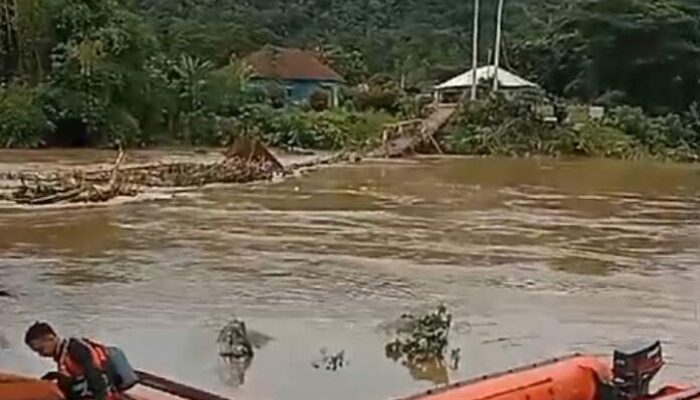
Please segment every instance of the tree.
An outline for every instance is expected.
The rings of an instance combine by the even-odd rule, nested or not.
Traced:
[[[241,62],[243,56],[267,44],[313,49],[353,87],[367,85],[374,90],[359,94],[360,100],[384,104],[381,108],[397,111],[395,98],[403,92],[424,89],[470,67],[472,2],[457,0],[270,0],[246,2],[223,0],[0,0],[0,83],[21,85],[33,93],[36,103],[55,126],[54,137],[68,137],[78,132],[88,144],[128,138],[143,145],[162,133],[165,137],[192,140],[193,128],[207,125],[214,116],[235,116],[247,104],[261,101],[247,84],[249,75]],[[649,114],[684,113],[700,100],[700,7],[695,0],[521,0],[506,2],[503,66],[536,82],[554,94],[593,103],[638,106]],[[479,60],[487,64],[494,40],[495,2],[483,3]],[[396,84],[389,88],[370,81],[379,75]]]

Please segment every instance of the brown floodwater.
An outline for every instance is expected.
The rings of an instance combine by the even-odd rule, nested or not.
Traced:
[[[89,335],[123,347],[136,365],[238,399],[341,399],[386,399],[428,388],[433,382],[384,356],[385,324],[406,311],[447,303],[455,318],[450,347],[461,348],[461,368],[445,372],[451,381],[573,351],[606,352],[629,341],[662,339],[669,362],[661,378],[677,380],[700,379],[700,281],[700,170],[697,166],[597,160],[428,158],[390,162],[372,162],[323,169],[282,182],[239,187],[221,186],[176,194],[173,199],[130,203],[83,209],[0,209],[0,288],[15,292],[17,297],[0,299],[0,368],[41,374],[51,365],[35,358],[22,345],[23,330],[38,318],[53,322],[67,335]],[[218,359],[215,341],[220,327],[235,315],[246,320],[249,328],[274,338],[260,349],[245,374]],[[0,169],[109,160],[110,152],[0,152]],[[335,373],[311,367],[323,346],[330,351],[345,350],[349,365]]]

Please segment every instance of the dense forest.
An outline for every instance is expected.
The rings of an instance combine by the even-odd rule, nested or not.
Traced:
[[[118,139],[139,146],[171,141],[211,144],[221,139],[214,122],[230,117],[268,136],[271,141],[342,147],[357,140],[360,131],[407,112],[402,98],[419,92],[439,80],[468,68],[471,58],[472,1],[459,0],[0,0],[0,146],[35,146],[43,144],[98,145]],[[586,103],[640,107],[649,118],[673,114],[684,120],[697,113],[696,104],[700,91],[700,4],[693,0],[506,0],[502,59],[505,67],[538,83],[554,95]],[[243,56],[267,44],[313,49],[346,78],[351,87],[364,83],[376,88],[383,96],[358,103],[351,93],[343,110],[312,113],[273,107],[269,94],[250,89]],[[487,64],[492,56],[496,0],[482,0],[480,61]],[[324,143],[313,143],[319,133]],[[396,95],[387,102],[386,91]]]

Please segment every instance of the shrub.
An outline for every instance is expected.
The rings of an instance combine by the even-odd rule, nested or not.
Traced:
[[[106,125],[107,133],[107,140],[111,143],[118,142],[127,147],[142,147],[146,144],[140,128],[138,120],[124,109],[117,109],[112,111],[108,117]]]
[[[680,160],[697,159],[697,154],[700,149],[700,127],[697,123],[697,110],[692,105],[687,113],[682,116],[674,114],[668,114],[664,116],[653,117],[647,116],[640,108],[622,107],[615,108],[611,111],[605,121],[607,125],[618,129],[638,142],[643,149],[648,155],[658,158],[676,159]]]
[[[642,157],[643,151],[634,139],[619,129],[613,127],[594,124],[587,124],[580,128],[573,130],[573,153],[595,157],[609,157],[627,159]]]
[[[650,154],[660,154],[667,145],[667,129],[662,118],[652,118],[645,115],[641,108],[636,108],[625,106],[611,109],[605,122],[605,124],[619,130],[638,141]]]
[[[321,90],[315,90],[311,95],[309,99],[309,104],[311,108],[315,111],[323,111],[327,109],[330,101],[330,97],[327,91]]]
[[[558,155],[561,151],[562,137],[566,133],[545,124],[526,102],[510,101],[499,95],[494,95],[481,102],[472,103],[463,110],[457,121],[445,139],[445,146],[448,151],[457,153],[478,154],[491,154],[515,156],[534,154]]]
[[[385,124],[394,121],[394,118],[387,114],[382,112],[369,112],[359,113],[346,111],[341,109],[312,114],[313,126],[318,148],[339,149],[343,148],[364,149],[379,145],[383,126]]]
[[[388,112],[394,114],[398,112],[400,108],[401,91],[399,85],[386,75],[375,75],[370,79],[368,83],[355,90],[354,97],[354,103],[358,110],[363,111],[371,110]]]
[[[44,136],[51,132],[53,128],[43,111],[39,98],[37,89],[31,89],[19,84],[11,84],[6,87],[0,87],[0,147],[36,147],[42,144]]]
[[[479,102],[470,104],[461,114],[444,139],[446,149],[450,152],[472,154],[491,154],[516,156],[532,154],[554,155],[567,154],[578,154],[588,156],[634,159],[646,156],[655,158],[681,160],[697,160],[700,141],[700,111],[692,108],[683,117],[674,114],[658,117],[648,117],[639,108],[619,107],[611,110],[601,122],[590,121],[580,126],[570,127],[556,127],[545,124],[527,102],[508,100],[497,94]]]
[[[318,112],[312,111],[304,111],[297,107],[289,107],[277,109],[267,105],[255,105],[246,107],[242,113],[235,118],[236,122],[230,125],[235,126],[236,134],[257,137],[272,146],[324,149],[364,148],[378,144],[383,124],[393,121],[392,117],[385,113],[375,112],[357,113],[341,109],[337,109]]]
[[[255,100],[256,96],[259,97],[258,93],[249,84],[249,72],[241,63],[235,63],[211,72],[204,87],[205,108],[224,116],[230,116],[239,113],[242,107]]]
[[[420,95],[412,95],[408,96],[405,96],[400,99],[401,116],[406,119],[421,118],[425,118],[430,113],[425,111],[428,110],[428,106],[432,104],[433,100],[432,96]]]

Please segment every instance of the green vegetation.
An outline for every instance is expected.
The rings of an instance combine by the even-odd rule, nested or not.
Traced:
[[[12,147],[17,145],[34,146],[39,144],[44,133],[50,131],[52,127],[41,108],[37,94],[37,90],[16,84],[10,85],[12,86],[0,88],[0,147]]]
[[[447,150],[456,153],[468,154],[517,156],[540,155],[556,156],[563,155],[577,155],[633,159],[642,157],[683,161],[696,161],[700,152],[700,126],[697,121],[698,113],[694,105],[689,112],[680,116],[675,114],[657,117],[650,117],[644,114],[641,109],[624,106],[612,108],[603,119],[561,125],[546,123],[530,104],[516,99],[508,100],[497,94],[479,102],[471,104],[462,111],[457,120],[448,130],[443,140]]]
[[[436,384],[444,384],[448,382],[448,367],[454,370],[458,369],[461,356],[459,348],[449,348],[449,335],[452,324],[452,315],[444,305],[440,305],[435,311],[420,315],[404,314],[396,321],[393,335],[394,339],[385,345],[385,355],[395,362],[399,362],[408,368],[411,374],[415,379],[431,381]],[[450,354],[448,359],[448,349]]]
[[[383,124],[394,121],[391,115],[381,112],[369,111],[362,113],[349,112],[343,109],[322,111],[306,111],[296,107],[275,108],[269,105],[253,105],[244,107],[238,115],[227,120],[225,122],[233,125],[235,130],[250,136],[263,138],[265,142],[275,146],[284,146],[333,150],[346,148],[363,149],[378,145],[379,135]]]
[[[212,22],[208,36],[183,26],[184,22],[172,20],[170,28],[184,30],[172,35],[157,29],[165,27],[152,17],[146,5],[139,6],[119,0],[9,0],[0,2],[0,84],[0,147],[36,147],[41,145],[98,146],[118,142],[130,146],[143,146],[163,143],[220,144],[229,138],[222,135],[222,121],[260,136],[272,145],[326,148],[364,147],[376,142],[383,123],[394,119],[371,105],[363,106],[361,112],[351,112],[352,104],[338,110],[314,111],[307,107],[284,106],[276,96],[280,88],[249,85],[250,71],[241,60],[222,48],[212,48],[208,41],[220,36],[222,27]],[[346,62],[351,69],[353,59],[329,53],[329,57]],[[181,47],[171,40],[187,38]],[[179,7],[196,7],[188,4],[174,2]]]
[[[340,2],[324,0],[272,0],[249,2],[219,0],[0,0],[0,146],[31,147],[42,145],[107,145],[117,140],[132,147],[163,143],[216,144],[222,142],[222,121],[279,145],[330,148],[367,146],[376,141],[381,121],[421,114],[420,102],[412,96],[433,83],[465,69],[470,58],[472,3],[459,0],[401,1],[351,0]],[[700,128],[696,104],[700,99],[700,6],[693,0],[524,0],[506,2],[503,62],[506,67],[539,83],[552,94],[585,103],[595,103],[618,109],[600,124],[576,129],[551,129],[520,112],[507,126],[477,125],[479,117],[465,117],[447,140],[453,150],[487,154],[564,153],[633,157],[645,155],[687,160],[697,153]],[[279,103],[279,87],[254,87],[241,57],[268,43],[317,50],[322,58],[347,78],[349,87],[341,110],[323,111],[324,98],[315,95],[307,106],[293,108]],[[496,2],[483,2],[480,60],[485,63],[492,48]]]

